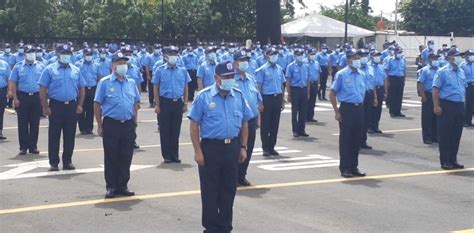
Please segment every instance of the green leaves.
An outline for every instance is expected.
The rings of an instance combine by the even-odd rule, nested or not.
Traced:
[[[375,30],[375,26],[376,22],[372,16],[367,15],[366,11],[361,4],[354,4],[349,7],[348,19],[348,23],[356,26],[370,30]],[[320,14],[327,16],[340,21],[345,21],[345,5],[341,4],[332,8],[321,6]]]

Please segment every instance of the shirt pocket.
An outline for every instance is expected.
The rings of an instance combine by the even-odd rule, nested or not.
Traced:
[[[240,111],[235,110],[233,113],[233,123],[234,123],[236,127],[240,128],[242,124],[243,118],[243,113]]]

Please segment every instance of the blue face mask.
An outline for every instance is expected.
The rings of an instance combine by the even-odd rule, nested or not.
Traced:
[[[175,65],[177,63],[178,57],[176,56],[168,56],[168,61],[171,65]]]
[[[304,57],[300,55],[301,56],[297,56],[296,59],[298,62],[302,62],[304,58]]]
[[[216,53],[209,53],[208,55],[208,59],[212,61],[216,61]]]
[[[359,59],[357,60],[353,60],[352,63],[352,67],[357,68],[355,69],[360,69],[361,67],[361,60]]]
[[[245,72],[245,70],[246,72],[249,66],[249,63],[246,61],[242,62],[239,62],[239,68],[240,70]]]
[[[228,91],[230,91],[235,85],[235,79],[231,78],[232,79],[221,79],[221,85],[219,86],[221,90]]]
[[[373,57],[373,61],[376,63],[380,63],[381,59],[378,55],[377,57]]]
[[[457,56],[453,59],[455,59],[455,63],[458,65],[460,65],[463,61],[462,57],[461,56]]]
[[[434,67],[439,67],[439,61],[435,60],[431,62],[431,66]]]
[[[65,54],[61,55],[59,57],[59,62],[63,63],[64,64],[69,64],[71,57],[71,55]]]
[[[367,65],[368,61],[369,61],[368,57],[362,57],[360,60],[361,64],[363,65]]]
[[[471,57],[470,55],[468,59],[470,62],[474,62],[474,55],[471,55]]]
[[[125,65],[117,65],[116,69],[116,73],[122,76],[125,76],[127,74],[128,70],[128,65],[124,64]]]
[[[276,63],[278,59],[278,55],[271,55],[269,59],[270,63],[276,64],[274,63]]]

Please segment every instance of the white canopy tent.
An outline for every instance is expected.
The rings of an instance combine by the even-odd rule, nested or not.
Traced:
[[[339,21],[316,13],[312,14],[304,17],[287,23],[281,26],[282,34],[285,37],[300,37],[304,36],[313,37],[326,37],[324,38],[333,37],[344,37],[345,26],[344,22]],[[347,37],[360,37],[373,36],[376,32],[368,30],[349,24],[348,23],[348,28]]]

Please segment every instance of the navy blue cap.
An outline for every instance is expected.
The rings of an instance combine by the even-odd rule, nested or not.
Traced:
[[[467,50],[463,53],[466,55],[474,55],[474,50],[470,49],[471,50]]]
[[[92,55],[93,53],[93,52],[90,48],[86,48],[83,50],[83,54],[86,55]]]
[[[358,49],[357,52],[358,55],[368,55],[369,54],[369,50],[365,49],[361,48],[363,49]]]
[[[371,57],[376,56],[381,56],[381,52],[380,52],[377,50],[373,50],[370,52],[370,56],[373,56]]]
[[[120,52],[117,52],[113,54],[111,59],[113,63],[114,62],[122,60],[128,61],[129,59],[129,58],[125,56],[122,52],[118,51]]]
[[[402,53],[403,51],[401,47],[395,47],[394,50],[395,53]]]
[[[429,44],[434,44],[434,41],[433,40],[429,40],[428,43]]]
[[[448,58],[450,56],[462,56],[463,54],[455,47],[451,48],[450,48],[447,53]]]
[[[5,48],[11,48],[11,45],[9,43],[5,43]]]
[[[230,61],[226,61],[218,64],[215,69],[215,73],[218,75],[226,76],[228,75],[232,75],[238,73],[234,68],[233,63]]]
[[[56,47],[56,52],[59,53],[72,53],[71,48],[68,44],[58,44]]]
[[[246,59],[250,59],[250,57],[248,56],[246,51],[244,50],[239,50],[235,52],[233,56],[234,56],[234,60],[236,60],[237,62],[237,60],[245,58]]]
[[[328,46],[326,44],[322,44],[321,48],[324,49],[328,49]]]
[[[358,54],[356,49],[350,49],[346,51],[346,58],[349,59],[354,56],[358,55],[360,54]]]
[[[265,54],[271,56],[269,55],[274,55],[279,53],[277,49],[273,48],[268,48],[265,53]]]
[[[205,53],[207,54],[212,52],[216,52],[218,49],[218,48],[214,46],[210,46],[206,48]]]
[[[169,46],[164,48],[164,52],[168,54],[171,53],[179,53],[179,48],[175,46]]]
[[[97,51],[99,51],[99,53],[107,53],[107,50],[105,48],[101,48]]]
[[[25,53],[32,53],[36,52],[36,50],[34,46],[30,45],[27,45],[23,48],[25,48]]]
[[[428,59],[432,59],[432,58],[436,59],[440,57],[441,56],[433,53],[431,53],[428,55]]]
[[[294,52],[295,57],[297,55],[303,55],[304,54],[304,50],[302,49],[295,49]]]
[[[317,52],[317,50],[312,48],[310,49],[308,49],[308,54],[316,54]]]

